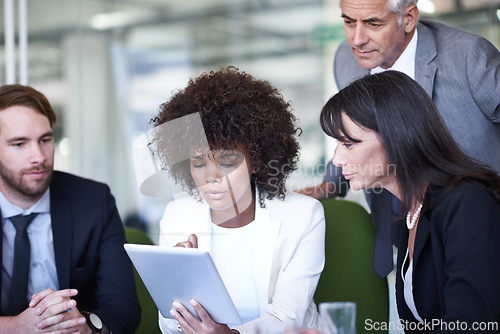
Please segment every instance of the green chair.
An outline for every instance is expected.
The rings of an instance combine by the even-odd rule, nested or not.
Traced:
[[[326,224],[325,249],[325,268],[321,275],[314,298],[317,305],[323,302],[342,301],[351,301],[357,303],[357,315],[356,328],[358,334],[369,332],[365,328],[365,321],[370,321],[388,324],[389,318],[389,300],[387,279],[380,279],[373,269],[373,255],[375,228],[368,212],[359,204],[351,201],[334,199],[326,199],[321,201],[324,208]]]
[[[134,267],[134,275],[136,286],[138,296],[141,308],[141,320],[138,328],[135,334],[150,334],[161,333],[158,323],[158,309],[137,272]],[[136,228],[130,227],[125,227],[126,238],[128,243],[143,244],[147,244],[152,245],[153,243],[149,236],[144,232]]]

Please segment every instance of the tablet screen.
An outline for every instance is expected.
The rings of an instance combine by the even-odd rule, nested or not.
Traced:
[[[168,318],[173,318],[169,312],[172,307],[172,302],[176,301],[184,305],[193,315],[199,316],[188,301],[192,298],[197,300],[205,309],[216,323],[237,325],[241,323],[241,319],[217,270],[209,253],[195,248],[165,247],[152,245],[130,244],[126,243],[124,247],[131,260],[163,317]]]

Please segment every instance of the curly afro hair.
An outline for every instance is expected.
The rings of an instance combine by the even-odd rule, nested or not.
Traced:
[[[285,198],[285,181],[289,174],[295,170],[299,155],[299,145],[295,137],[301,134],[301,129],[295,126],[296,119],[292,112],[290,103],[284,101],[283,96],[269,82],[256,79],[250,75],[233,67],[228,67],[202,74],[189,81],[186,88],[177,92],[170,100],[160,105],[158,116],[152,119],[155,129],[161,125],[184,116],[199,113],[203,127],[210,149],[234,149],[243,150],[247,155],[253,175],[252,180],[259,191],[259,204],[264,207],[264,198],[273,199],[276,195],[280,200]],[[177,182],[181,181],[188,192],[200,199],[198,191],[190,174],[189,161],[172,162],[172,157],[186,156],[186,152],[177,152],[185,149],[178,144],[182,141],[193,143],[192,130],[182,127],[170,127],[170,134],[158,131],[153,141],[163,168],[167,169]]]

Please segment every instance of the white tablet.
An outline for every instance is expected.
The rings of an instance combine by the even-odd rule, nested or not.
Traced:
[[[196,312],[189,302],[191,298],[197,300],[205,309],[216,323],[238,325],[242,323],[241,319],[217,270],[209,253],[195,248],[165,247],[152,245],[132,244],[126,243],[124,247],[160,312],[166,318],[173,318],[169,312],[172,307],[172,302],[176,301],[184,305],[193,315],[197,316]]]

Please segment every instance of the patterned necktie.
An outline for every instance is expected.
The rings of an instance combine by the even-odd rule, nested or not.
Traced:
[[[36,213],[32,213],[29,215],[24,216],[20,215],[10,218],[13,224],[16,229],[16,233],[14,245],[14,261],[10,291],[6,315],[17,315],[26,309],[28,305],[27,294],[28,289],[30,257],[30,243],[27,231],[27,228],[37,214]]]

